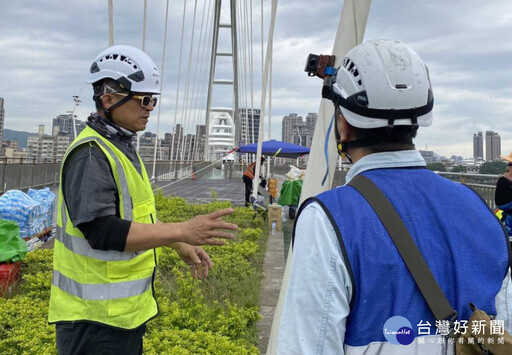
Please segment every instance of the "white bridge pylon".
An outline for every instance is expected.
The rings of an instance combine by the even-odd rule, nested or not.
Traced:
[[[213,40],[207,101],[206,118],[205,160],[216,160],[221,158],[234,148],[235,143],[239,141],[240,131],[240,120],[238,116],[238,80],[237,59],[236,0],[229,0],[230,23],[220,23],[221,12],[222,8],[222,0],[215,0]],[[212,107],[213,95],[214,89],[219,86],[232,86],[233,99],[232,102],[233,107]],[[217,57],[232,57],[233,77],[228,79],[216,78],[216,71]],[[221,29],[229,29],[231,36],[230,51],[218,52],[219,33]]]

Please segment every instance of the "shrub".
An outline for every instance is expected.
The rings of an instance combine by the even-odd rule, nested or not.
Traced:
[[[224,219],[238,224],[240,228],[234,239],[222,247],[205,247],[215,266],[206,280],[194,280],[189,274],[189,269],[171,248],[164,248],[159,262],[159,277],[155,283],[160,315],[148,323],[148,330],[144,340],[145,354],[258,354],[256,322],[259,318],[258,305],[263,256],[267,236],[262,230],[264,223],[263,217],[246,208],[235,208],[235,214]],[[22,265],[22,279],[15,295],[8,299],[0,299],[0,354],[56,354],[54,326],[47,323],[48,303],[51,283],[53,251],[40,249],[28,254]],[[169,198],[157,193],[155,197],[158,217],[162,222],[180,222],[201,214],[209,213],[219,209],[232,207],[229,202],[217,202],[201,205],[192,205],[178,197]]]

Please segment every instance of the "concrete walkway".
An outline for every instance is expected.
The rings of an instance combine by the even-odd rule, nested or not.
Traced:
[[[276,231],[274,235],[270,234],[268,240],[265,254],[263,267],[264,277],[260,291],[260,315],[262,316],[257,325],[259,336],[258,348],[262,354],[266,353],[274,313],[277,303],[282,282],[285,264],[284,253],[284,240],[282,231]]]

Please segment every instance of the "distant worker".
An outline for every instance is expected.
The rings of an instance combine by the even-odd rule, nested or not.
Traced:
[[[495,192],[495,203],[498,208],[502,210],[502,214],[501,219],[504,224],[509,236],[509,241],[512,237],[512,153],[508,156],[502,156],[502,158],[509,162],[504,175],[498,179]]]
[[[232,234],[219,229],[235,230],[238,226],[219,220],[223,216],[231,214],[233,210],[227,209],[196,217],[184,223],[162,223],[157,220],[152,187],[142,160],[132,144],[136,133],[145,130],[151,112],[157,104],[161,78],[155,63],[147,54],[136,48],[128,46],[113,46],[100,53],[90,67],[87,82],[92,84],[97,112],[88,118],[87,126],[71,144],[63,159],[59,194],[57,232],[54,250],[54,266],[49,309],[49,323],[56,323],[56,339],[58,354],[141,354],[143,337],[147,322],[158,314],[154,285],[159,252],[158,247],[169,246],[176,250],[181,259],[190,266],[192,275],[197,278],[206,277],[212,266],[211,258],[199,245],[223,245],[222,241],[214,238],[232,239]]]
[[[353,165],[346,177],[347,185],[323,193],[304,202],[300,208],[295,228],[291,272],[278,335],[278,354],[454,354],[454,343],[444,337],[455,321],[468,320],[471,313],[469,302],[500,320],[504,320],[505,329],[510,330],[511,303],[506,304],[504,295],[510,283],[508,243],[500,224],[484,201],[468,187],[441,177],[427,169],[425,162],[413,144],[418,128],[430,126],[432,122],[433,95],[427,67],[413,50],[401,42],[388,40],[372,40],[359,45],[348,52],[336,74],[325,79],[322,96],[333,101],[336,115],[335,133],[339,152],[345,153]],[[366,198],[358,191],[380,191],[388,204],[381,204],[395,210],[427,265],[419,270],[423,277],[429,269],[447,301],[448,314],[438,323],[382,221]],[[377,190],[356,189],[355,182],[366,183]]]
[[[249,164],[249,165],[246,169],[243,174],[243,181],[245,185],[245,205],[247,206],[251,206],[250,197],[253,190],[253,181],[255,174],[255,170],[256,162],[253,162]],[[261,164],[262,166],[265,161],[267,159],[263,156],[261,156]]]

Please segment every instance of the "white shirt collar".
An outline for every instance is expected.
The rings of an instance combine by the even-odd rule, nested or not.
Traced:
[[[365,156],[356,162],[348,172],[346,176],[346,184],[356,175],[368,170],[387,168],[412,167],[425,167],[426,165],[425,161],[419,152],[415,150],[405,150],[401,151],[373,153]]]

